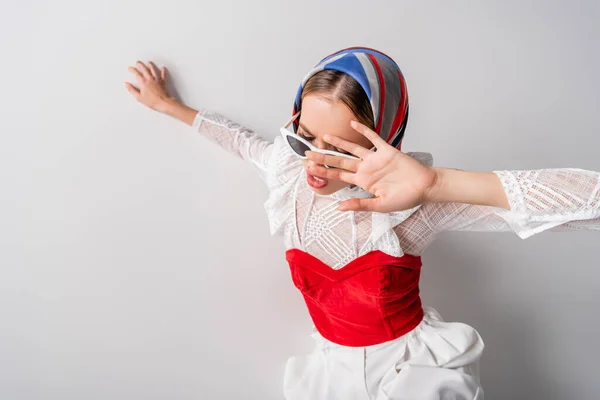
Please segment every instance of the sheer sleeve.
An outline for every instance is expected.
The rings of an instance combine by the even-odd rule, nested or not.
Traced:
[[[303,169],[301,160],[294,154],[281,136],[277,136],[273,143],[262,138],[249,129],[229,119],[221,114],[207,110],[200,110],[196,116],[191,127],[227,151],[242,159],[251,163],[257,168],[260,176],[268,187],[269,195],[264,205],[269,221],[271,234],[282,233],[292,220],[294,208],[293,197],[294,186]]]
[[[264,206],[268,216],[271,234],[281,233],[292,219],[294,209],[293,196],[294,186],[302,171],[302,162],[289,148],[281,136],[270,142],[262,138],[249,129],[237,123],[218,113],[207,110],[200,110],[196,116],[192,126],[200,133],[227,151],[253,164],[268,187],[269,196]]]
[[[192,126],[197,132],[201,134],[227,151],[242,159],[251,163],[257,168],[262,179],[266,180],[267,177],[269,161],[273,152],[273,144],[257,135],[254,131],[239,124],[229,119],[223,115],[212,111],[203,109],[199,111],[194,120]]]
[[[491,207],[452,203],[427,204],[422,207],[422,215],[434,232],[449,230],[478,231],[513,231],[523,239],[546,230],[600,230],[600,173],[578,169],[545,169],[529,171],[501,171],[495,172],[501,181],[510,204],[510,210]]]

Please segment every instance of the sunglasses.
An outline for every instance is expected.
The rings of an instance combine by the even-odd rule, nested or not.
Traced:
[[[284,127],[280,128],[281,134],[284,138],[286,142],[298,157],[305,159],[307,158],[305,154],[308,151],[322,154],[342,157],[357,160],[360,158],[354,156],[336,151],[325,150],[317,148],[308,141],[300,136],[289,130],[289,126],[297,119],[301,112],[297,112],[292,118]],[[324,165],[327,169],[332,167]]]

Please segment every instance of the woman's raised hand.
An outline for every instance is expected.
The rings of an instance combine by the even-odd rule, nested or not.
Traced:
[[[376,151],[369,150],[357,144],[349,142],[336,136],[325,135],[324,140],[334,146],[355,155],[359,160],[310,152],[305,153],[309,159],[320,165],[309,168],[309,173],[318,177],[341,180],[360,187],[372,193],[375,197],[370,199],[356,198],[344,201],[340,204],[339,209],[344,210],[387,212],[406,210],[412,208],[425,202],[431,189],[435,186],[437,179],[437,174],[436,170],[423,164],[414,158],[401,152],[384,141],[378,134],[359,122],[353,120],[351,127],[366,137],[376,147]],[[321,165],[325,165],[336,168],[326,168]]]

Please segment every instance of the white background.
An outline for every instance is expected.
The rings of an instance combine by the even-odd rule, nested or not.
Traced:
[[[295,91],[305,73],[324,56],[342,48],[357,45],[376,47],[397,60],[408,82],[412,110],[404,150],[433,152],[437,165],[475,170],[577,167],[599,171],[600,7],[595,1],[315,1],[147,1],[3,0],[0,15],[0,314],[0,398],[8,400],[59,399],[280,399],[285,358],[309,350],[310,321],[301,297],[291,283],[280,238],[270,237],[263,207],[267,192],[252,167],[224,152],[180,122],[144,108],[129,95],[122,82],[133,79],[126,69],[138,59],[168,66],[178,95],[191,106],[214,109],[272,139],[290,115]],[[422,285],[424,303],[436,307],[446,320],[459,320],[477,328],[487,345],[482,361],[482,382],[488,399],[597,399],[600,395],[597,364],[600,355],[598,309],[600,298],[598,232],[548,233],[523,241],[511,234],[446,234],[425,253]]]

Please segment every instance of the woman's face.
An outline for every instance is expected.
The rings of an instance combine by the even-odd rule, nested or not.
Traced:
[[[302,101],[302,112],[300,116],[297,134],[309,141],[316,147],[322,149],[344,152],[323,141],[323,135],[330,134],[339,137],[367,148],[373,147],[370,141],[351,127],[350,122],[357,119],[347,106],[340,101],[327,99],[316,94],[311,94],[304,97]],[[350,185],[345,182],[336,180],[329,180],[315,177],[307,173],[307,181],[312,190],[321,195],[330,195]],[[311,165],[315,165],[313,161],[303,160],[305,171]]]

